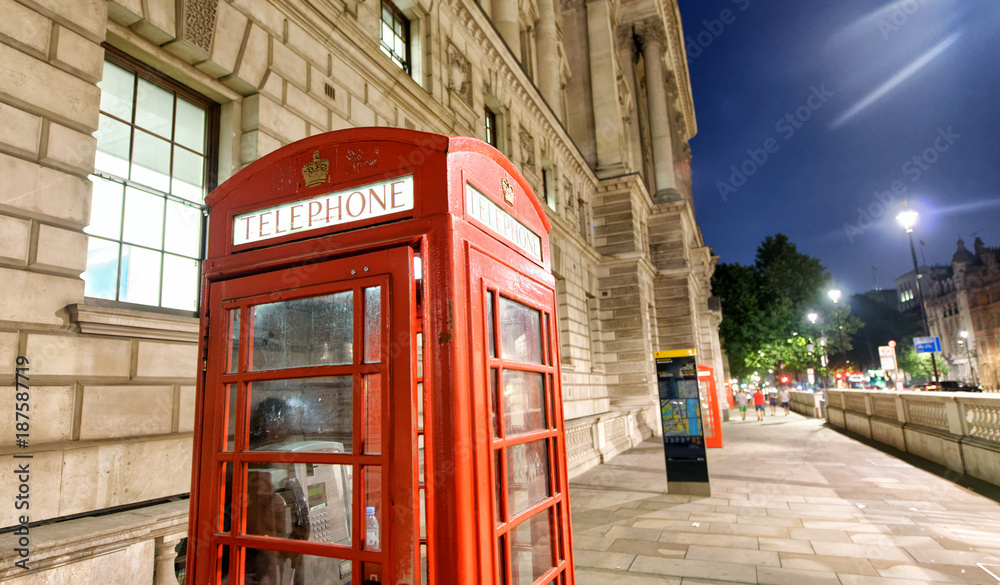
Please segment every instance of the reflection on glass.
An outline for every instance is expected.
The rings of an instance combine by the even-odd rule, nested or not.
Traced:
[[[235,384],[226,384],[225,389],[227,397],[226,404],[227,406],[226,425],[222,433],[225,443],[222,449],[227,452],[234,452],[235,444],[236,428],[237,392]]]
[[[164,198],[141,190],[130,187],[126,188],[123,239],[127,242],[143,246],[159,248],[161,246],[164,209]]]
[[[381,498],[382,480],[382,471],[380,466],[367,466],[363,468],[362,485],[363,504],[365,508],[374,508],[374,515],[378,525],[376,536],[377,546],[370,546],[368,533],[364,522],[361,528],[365,534],[365,541],[362,546],[366,550],[380,550],[381,542],[385,536],[385,524],[382,513],[383,509]]]
[[[115,300],[116,296],[116,289],[118,272],[119,244],[115,242],[111,242],[90,236],[88,246],[88,256],[87,269],[81,276],[85,282],[85,296],[90,297]]]
[[[513,445],[507,449],[507,465],[508,501],[510,508],[510,518],[550,496],[549,485],[549,472],[548,447],[545,439],[524,444]]]
[[[521,524],[511,532],[512,538],[511,542],[512,560],[511,564],[512,574],[512,583],[519,585],[530,585],[547,571],[554,567],[552,554],[551,531],[551,508],[538,514]]]
[[[164,307],[193,312],[197,310],[198,288],[200,273],[200,263],[195,260],[169,254],[165,254],[163,258],[163,285],[161,304]]]
[[[140,78],[138,84],[137,107],[135,121],[136,125],[167,139],[171,139],[171,130],[173,123],[173,107],[174,95],[165,89],[144,79]]]
[[[555,530],[555,538],[554,538],[556,553],[558,561],[565,560],[564,547],[564,534],[562,529],[563,523],[563,509],[562,504],[556,504],[556,522],[554,526]]]
[[[177,118],[174,141],[201,154],[205,154],[205,135],[206,113],[204,109],[182,98],[178,98],[176,103],[177,111]]]
[[[240,325],[240,308],[236,308],[228,310],[229,347],[231,347],[227,353],[228,364],[226,369],[226,373],[233,373],[237,372],[238,366],[240,343],[239,345]]]
[[[160,272],[161,254],[158,252],[128,245],[122,245],[121,271],[118,300],[125,302],[153,305],[157,305],[159,298]]]
[[[169,142],[137,129],[134,134],[134,143],[130,176],[132,180],[164,192],[169,191],[171,147]]]
[[[116,239],[120,238],[123,200],[123,185],[91,175],[90,179],[93,184],[91,214],[90,225],[85,229],[85,233]]]
[[[493,433],[494,438],[500,438],[499,419],[498,414],[499,410],[498,377],[498,370],[495,368],[491,368],[490,373],[490,393],[492,406],[491,410],[491,414]]]
[[[248,436],[248,450],[312,452],[352,452],[352,440],[353,391],[351,376],[324,377],[251,382],[248,386],[250,409]]]
[[[222,508],[219,515],[220,521],[220,525],[219,529],[223,532],[229,532],[231,524],[232,483],[233,476],[232,473],[232,463],[226,462],[222,464],[222,472],[221,476],[222,482],[220,488],[222,492]]]
[[[504,420],[506,436],[510,436],[544,429],[546,425],[546,418],[544,402],[543,374],[538,373],[504,369],[503,376],[503,384],[504,388],[503,399]]]
[[[174,155],[173,164],[173,179],[171,187],[171,193],[192,201],[201,202],[204,195],[204,176],[205,158],[200,155],[174,145],[173,150]]]
[[[201,237],[203,213],[200,209],[179,203],[175,201],[166,201],[166,228],[164,240],[164,247],[165,251],[192,257],[198,257],[201,247]]]
[[[365,406],[364,411],[363,432],[364,454],[381,454],[382,429],[382,404],[381,397],[382,393],[381,380],[381,374],[376,373],[363,376]]]
[[[97,140],[97,151],[95,161],[95,170],[100,171],[122,177],[128,177],[128,163],[130,151],[131,129],[128,125],[101,114],[99,121],[99,127],[95,136]]]
[[[381,288],[377,286],[364,289],[364,363],[377,363],[381,361],[381,346],[382,326],[381,303]]]
[[[494,296],[492,292],[487,292],[487,329],[488,351],[488,356],[491,358],[496,358],[496,343],[495,334],[494,311]]]
[[[541,331],[540,312],[517,302],[500,296],[499,307],[501,335],[501,358],[533,363],[541,363]]]
[[[333,544],[348,545],[351,539],[350,520],[351,493],[349,466],[305,463],[257,462],[248,464],[246,480],[246,534]]]
[[[105,61],[102,80],[97,84],[101,91],[100,110],[127,121],[131,121],[135,79],[135,74],[113,63]]]
[[[503,483],[501,457],[501,450],[496,450],[494,453],[495,492],[495,508],[497,523],[502,523],[505,519],[503,515],[501,507],[502,503],[502,490]]]
[[[251,308],[253,333],[252,371],[323,365],[341,365],[353,363],[353,291],[346,291],[327,295],[259,305]]]

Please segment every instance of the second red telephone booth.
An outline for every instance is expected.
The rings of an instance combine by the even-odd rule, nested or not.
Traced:
[[[382,128],[348,130],[316,136],[284,147],[245,168],[210,195],[209,252],[204,265],[202,315],[202,371],[199,378],[187,573],[199,584],[262,585],[419,585],[573,585],[572,549],[558,350],[556,293],[550,267],[547,218],[524,178],[499,152],[478,140]]]

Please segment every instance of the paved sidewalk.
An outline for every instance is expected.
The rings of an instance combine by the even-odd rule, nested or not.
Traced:
[[[824,421],[793,415],[786,416],[767,416],[764,422],[734,420],[723,424],[725,448],[708,450],[713,497],[704,499],[666,494],[665,466],[661,441],[654,438],[571,481],[571,501],[577,583],[581,585],[684,585],[722,583],[853,585],[944,583],[998,584],[988,571],[1000,576],[1000,504],[822,426]]]

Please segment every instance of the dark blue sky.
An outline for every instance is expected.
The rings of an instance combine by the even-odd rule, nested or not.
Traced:
[[[894,218],[905,198],[920,215],[916,229],[918,261],[923,253],[928,263],[949,263],[960,236],[971,250],[976,234],[989,246],[1000,246],[1000,1],[992,0],[680,0],[699,133],[690,141],[696,212],[706,241],[725,262],[752,263],[757,245],[768,235],[785,232],[802,252],[819,258],[847,294],[873,289],[873,265],[881,288],[892,288],[894,279],[913,268],[905,233]]]

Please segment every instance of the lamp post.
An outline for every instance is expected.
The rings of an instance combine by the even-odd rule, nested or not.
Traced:
[[[814,352],[815,348],[811,335],[807,347],[807,351],[809,352],[813,359],[814,366],[819,363],[818,352]],[[810,311],[807,315],[807,317],[812,326],[815,326],[819,315],[814,311]],[[816,367],[814,374],[814,389],[816,384],[819,380],[820,372],[820,368]]]
[[[845,366],[850,362],[847,359],[847,352],[845,342],[844,344],[843,329],[841,319],[837,306],[842,293],[839,289],[831,289],[828,294],[835,306],[834,310],[837,317],[838,333],[841,350],[844,354],[845,362]]]
[[[916,211],[907,209],[904,202],[904,210],[895,217],[904,228],[909,237],[909,243],[916,281],[918,298],[925,331],[925,335],[930,336],[930,329],[921,286],[919,268],[915,252],[915,248],[913,238],[913,229],[918,215]],[[931,352],[932,369],[935,383],[939,381],[939,376],[934,352]]]
[[[974,369],[972,363],[971,356],[971,352],[968,341],[968,337],[969,335],[967,331],[964,330],[960,332],[960,337],[962,338],[959,342],[965,345],[967,356],[967,361],[969,366],[972,383],[973,386],[978,386]]]

